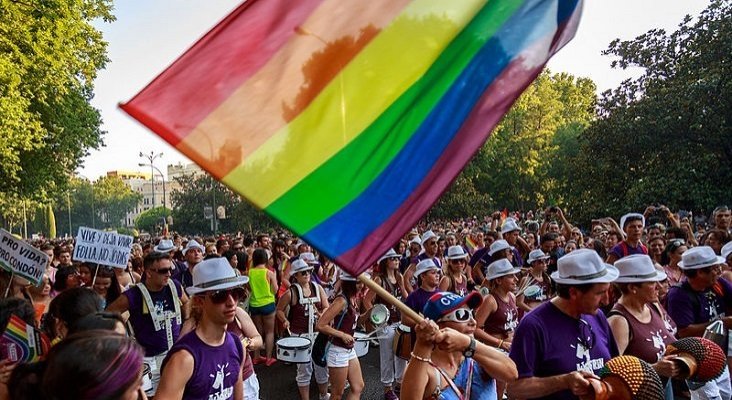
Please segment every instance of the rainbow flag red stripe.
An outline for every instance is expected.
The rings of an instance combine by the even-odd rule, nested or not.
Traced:
[[[249,0],[234,11],[122,108],[215,176],[354,274],[366,268],[425,213],[489,136],[491,130],[552,55],[574,35],[581,8],[581,0],[374,0],[367,2],[336,0]]]

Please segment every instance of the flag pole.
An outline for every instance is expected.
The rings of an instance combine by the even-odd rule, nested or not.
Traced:
[[[381,299],[397,308],[402,314],[407,316],[413,320],[418,324],[420,322],[424,320],[424,317],[413,310],[403,303],[382,287],[374,282],[367,274],[359,274],[358,279],[371,290],[373,290]]]

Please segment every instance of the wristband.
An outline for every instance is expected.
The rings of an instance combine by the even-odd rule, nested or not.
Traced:
[[[418,356],[413,352],[411,352],[411,357],[416,360],[424,362],[429,363],[431,364],[432,362],[431,358],[426,358]]]

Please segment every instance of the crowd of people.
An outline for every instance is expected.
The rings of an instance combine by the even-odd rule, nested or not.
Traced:
[[[610,358],[630,354],[650,363],[664,380],[667,398],[731,399],[729,371],[704,385],[679,379],[681,370],[665,352],[665,347],[679,338],[702,335],[709,324],[720,319],[726,330],[732,329],[732,240],[732,213],[725,206],[716,208],[708,226],[698,224],[692,215],[653,204],[641,213],[630,213],[617,220],[601,217],[584,229],[571,223],[559,207],[524,213],[497,212],[485,218],[419,223],[364,273],[383,291],[369,287],[301,240],[281,231],[251,236],[185,237],[177,234],[134,243],[126,269],[73,261],[73,240],[56,240],[34,243],[51,258],[40,286],[3,272],[0,288],[6,297],[0,301],[0,335],[13,314],[47,334],[54,344],[40,362],[18,363],[0,359],[0,399],[181,399],[260,399],[259,380],[253,366],[270,367],[277,362],[277,341],[286,337],[305,338],[311,345],[312,357],[293,366],[293,380],[301,399],[308,400],[313,377],[321,400],[360,399],[365,385],[357,350],[362,330],[380,352],[380,381],[385,399],[575,399],[591,394],[591,382]],[[387,315],[377,324],[376,312]],[[732,347],[723,349],[732,358]]]

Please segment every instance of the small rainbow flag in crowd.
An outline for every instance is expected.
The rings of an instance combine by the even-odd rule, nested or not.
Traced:
[[[248,0],[237,8],[122,108],[220,180],[352,273],[363,271],[405,233],[428,210],[484,142],[514,101],[542,70],[549,57],[572,38],[579,20],[582,0]]]
[[[5,331],[0,338],[0,359],[9,359],[15,362],[32,362],[37,361],[49,351],[50,347],[50,342],[47,336],[30,325],[17,316],[12,314]]]

